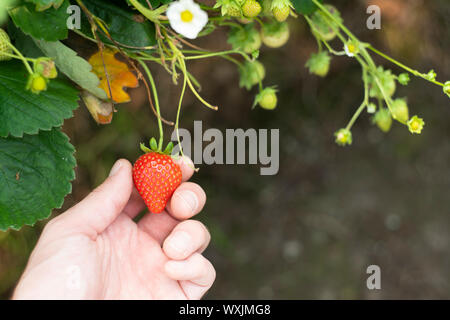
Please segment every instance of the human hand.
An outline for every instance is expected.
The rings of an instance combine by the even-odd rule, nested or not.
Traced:
[[[203,224],[194,220],[186,220],[200,212],[206,202],[206,195],[200,186],[187,181],[193,174],[192,163],[188,158],[182,158],[179,162],[184,180],[174,193],[165,211],[159,214],[146,213],[137,224],[133,220],[145,206],[133,185],[131,164],[126,160],[117,161],[106,181],[79,203],[48,223],[31,255],[27,266],[15,290],[13,299],[200,299],[212,285],[215,279],[215,271],[212,264],[200,254],[207,246],[210,240],[210,234]]]

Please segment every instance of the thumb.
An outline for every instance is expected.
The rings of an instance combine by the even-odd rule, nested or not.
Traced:
[[[104,231],[118,216],[123,210],[125,206],[129,201],[133,186],[132,175],[132,167],[129,161],[120,158],[114,165],[111,170],[108,178],[98,187],[89,194],[86,198],[63,214],[60,218],[65,225],[71,229],[74,228],[94,232],[98,234]]]

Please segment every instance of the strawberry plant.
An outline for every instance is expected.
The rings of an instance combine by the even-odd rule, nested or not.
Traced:
[[[180,170],[171,158],[172,144],[164,148],[163,125],[179,128],[182,103],[186,90],[190,90],[202,105],[214,111],[219,109],[199,94],[200,80],[195,78],[187,69],[187,61],[219,57],[235,65],[240,75],[239,87],[255,91],[254,106],[273,111],[277,106],[277,94],[282,94],[282,87],[275,88],[272,84],[264,85],[266,72],[259,59],[261,45],[277,49],[289,40],[289,26],[297,19],[304,19],[319,46],[305,64],[312,76],[325,77],[330,69],[332,58],[342,56],[352,59],[361,66],[364,98],[347,125],[335,132],[336,143],[343,146],[353,144],[352,127],[363,111],[373,114],[372,122],[386,133],[395,124],[402,125],[413,134],[421,134],[426,122],[408,108],[415,103],[395,94],[398,86],[407,86],[412,75],[437,85],[450,97],[450,81],[440,83],[434,70],[424,73],[407,66],[360,39],[346,27],[338,8],[319,0],[218,0],[211,4],[185,0],[2,0],[0,10],[0,230],[34,224],[38,220],[48,217],[52,209],[61,207],[65,196],[70,192],[75,169],[74,147],[61,129],[65,119],[71,118],[80,101],[87,107],[94,121],[100,124],[107,124],[113,121],[114,105],[131,101],[125,89],[143,85],[147,92],[149,110],[155,115],[160,137],[150,139],[150,148],[142,147],[146,153],[135,164],[133,177],[137,188],[152,212],[160,212],[181,180]],[[175,120],[164,119],[152,70],[154,65],[163,66],[174,83],[182,87]],[[229,50],[221,51],[201,48],[191,40],[228,28]],[[97,48],[94,54],[87,56],[69,40],[75,37]],[[69,28],[70,13],[75,5],[80,10],[79,25]],[[403,72],[399,73],[374,62],[373,55],[379,56]]]

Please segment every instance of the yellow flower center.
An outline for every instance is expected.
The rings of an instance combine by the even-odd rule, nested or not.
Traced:
[[[417,121],[413,121],[411,124],[411,129],[415,131],[419,129],[420,129],[420,123]]]
[[[188,10],[183,10],[185,11],[181,12],[181,19],[182,21],[187,23],[188,22],[192,21],[193,17],[193,14]]]
[[[350,53],[354,53],[356,50],[356,49],[355,45],[351,44],[349,44],[348,47],[348,49]]]

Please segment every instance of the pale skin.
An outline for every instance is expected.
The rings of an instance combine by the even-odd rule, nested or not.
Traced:
[[[144,209],[145,205],[133,185],[130,162],[123,159],[117,161],[105,182],[78,204],[52,220],[47,224],[32,254],[13,295],[13,299],[200,299],[212,285],[215,279],[215,271],[212,265],[202,254],[211,239],[207,229],[202,223],[189,219],[201,211],[206,201],[206,195],[199,185],[186,181],[193,175],[193,165],[189,159],[183,158],[178,161],[182,169],[183,181],[174,193],[165,211],[159,214],[146,213],[137,224],[132,219]]]

